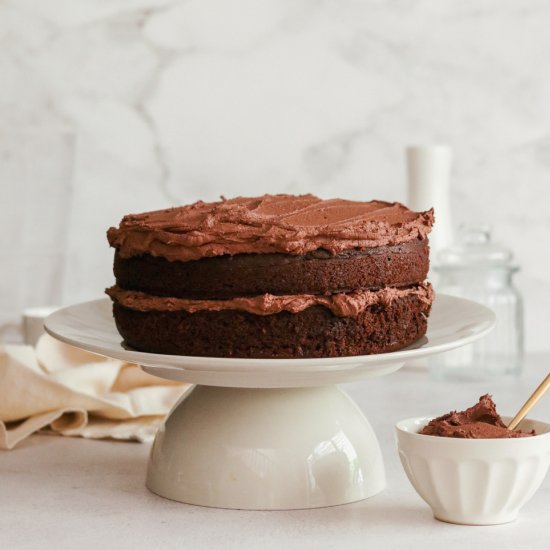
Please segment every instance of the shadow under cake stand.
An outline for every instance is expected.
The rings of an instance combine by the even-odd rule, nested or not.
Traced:
[[[484,306],[459,298],[439,294],[433,306],[426,336],[409,348],[386,354],[320,359],[248,359],[177,356],[138,352],[124,347],[112,317],[110,299],[101,299],[60,309],[46,319],[45,328],[53,337],[77,347],[109,357],[140,364],[145,371],[164,378],[196,384],[176,404],[158,432],[151,450],[146,486],[160,496],[190,504],[237,509],[297,509],[330,506],[358,501],[379,493],[385,486],[384,464],[376,436],[367,419],[351,398],[335,385],[388,374],[401,368],[405,362],[449,350],[473,342],[491,330],[495,322],[494,314]]]

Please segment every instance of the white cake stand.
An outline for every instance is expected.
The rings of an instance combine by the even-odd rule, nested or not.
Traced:
[[[45,322],[46,330],[57,339],[89,351],[141,365],[147,372],[165,378],[198,384],[180,399],[159,431],[152,448],[147,477],[147,487],[158,495],[186,503],[225,508],[274,510],[323,507],[358,501],[381,492],[385,485],[384,465],[377,439],[368,421],[358,407],[336,384],[388,374],[402,367],[405,362],[452,349],[477,340],[491,330],[495,322],[494,314],[484,306],[459,298],[439,294],[432,308],[427,336],[408,349],[386,354],[324,359],[244,359],[177,356],[138,352],[124,347],[112,317],[110,300],[103,299],[67,307],[52,314]]]

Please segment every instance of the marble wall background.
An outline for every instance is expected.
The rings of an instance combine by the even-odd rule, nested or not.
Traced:
[[[30,255],[46,227],[54,227],[40,250],[53,250],[52,284],[43,289],[65,303],[97,297],[111,281],[111,251],[106,247],[105,230],[127,213],[217,196],[269,192],[312,192],[327,197],[405,199],[404,146],[413,143],[446,143],[454,147],[453,212],[455,221],[490,222],[497,239],[509,244],[522,268],[518,282],[526,298],[527,344],[529,350],[550,349],[550,99],[550,3],[545,0],[231,0],[0,0],[0,152],[10,140],[27,143],[28,161],[36,170],[55,153],[23,136],[28,127],[49,131],[54,127],[70,128],[78,137],[73,177],[69,183],[71,207],[66,217],[60,205],[69,192],[64,186],[48,188],[49,206],[40,198],[39,178],[28,176],[16,185],[2,181],[2,219],[26,224],[25,239],[17,229],[3,240],[2,301],[14,308],[39,300],[34,283],[44,273],[40,265],[26,266],[28,277],[5,267],[17,251]],[[34,196],[38,205],[30,216],[22,206]],[[54,246],[63,242],[61,257]]]

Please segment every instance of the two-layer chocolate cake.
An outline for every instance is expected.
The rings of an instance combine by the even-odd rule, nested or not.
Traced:
[[[113,311],[118,330],[128,345],[141,351],[197,356],[274,358],[332,357],[388,352],[407,346],[425,334],[434,291],[425,281],[429,265],[428,235],[433,222],[433,211],[414,213],[401,204],[378,201],[356,202],[338,199],[322,200],[314,196],[266,195],[258,198],[238,198],[211,203],[198,202],[191,205],[123,217],[119,227],[108,230],[109,243],[116,249],[114,265],[116,285],[106,291],[114,301]]]

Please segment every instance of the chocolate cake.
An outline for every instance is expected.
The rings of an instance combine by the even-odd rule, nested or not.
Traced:
[[[106,290],[114,302],[113,311],[118,330],[128,345],[141,351],[198,356],[273,358],[333,357],[388,352],[407,346],[425,334],[434,291],[425,280],[429,266],[428,234],[433,222],[433,211],[414,213],[400,203],[347,201],[339,199],[323,200],[314,196],[266,195],[258,198],[238,198],[211,203],[198,202],[191,205],[124,217],[118,228],[109,228],[108,241],[115,249],[114,270],[116,285]]]

